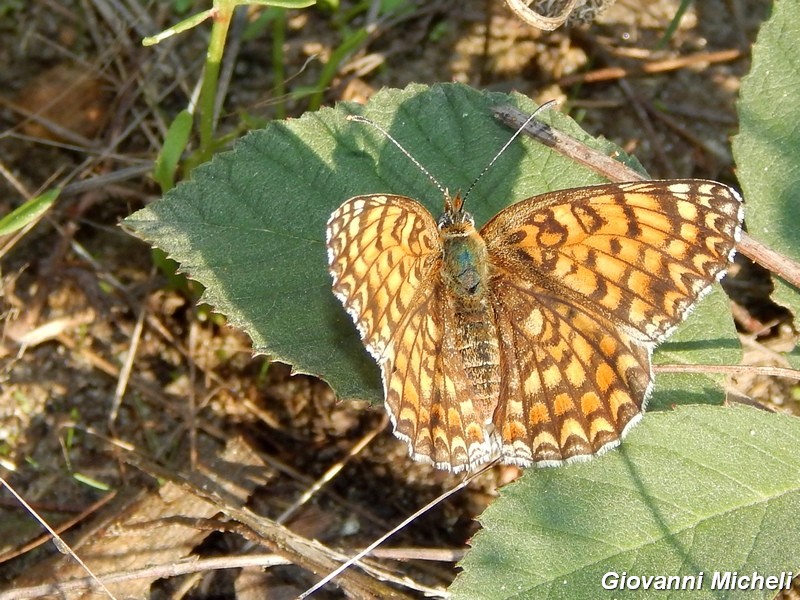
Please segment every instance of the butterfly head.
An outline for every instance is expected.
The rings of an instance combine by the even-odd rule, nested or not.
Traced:
[[[471,214],[467,212],[463,209],[464,202],[460,192],[451,197],[449,194],[445,196],[445,208],[443,213],[438,220],[438,226],[440,231],[445,231],[456,234],[461,233],[468,233],[474,230],[474,220]]]

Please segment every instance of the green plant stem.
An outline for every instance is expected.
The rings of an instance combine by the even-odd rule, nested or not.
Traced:
[[[286,9],[275,8],[275,17],[273,25],[272,61],[273,65],[274,87],[275,96],[278,100],[275,106],[276,119],[284,119],[286,116],[286,104],[285,100],[286,90],[283,46],[285,41],[286,23]]]
[[[666,29],[662,37],[656,45],[655,49],[659,50],[665,48],[677,29],[682,18],[692,1],[693,0],[682,0],[680,5],[677,10],[675,15]]]
[[[237,3],[236,0],[216,0],[215,5],[215,10],[212,16],[213,23],[207,55],[199,101],[200,125],[200,163],[210,159],[213,153],[214,147],[215,100],[218,87],[219,72],[228,30],[230,26],[233,11]]]

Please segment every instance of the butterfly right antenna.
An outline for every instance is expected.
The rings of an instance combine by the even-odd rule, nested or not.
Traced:
[[[463,198],[464,202],[476,185],[505,151],[533,120],[537,114],[544,110],[549,108],[558,103],[557,100],[553,99],[541,104],[526,120],[515,132],[480,173],[469,187]]]

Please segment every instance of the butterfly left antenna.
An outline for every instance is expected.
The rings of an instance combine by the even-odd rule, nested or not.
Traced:
[[[371,126],[383,134],[409,159],[427,176],[442,193],[447,201],[449,201],[449,193],[429,171],[416,159],[389,133],[383,128],[374,122],[367,118],[359,115],[349,115],[345,118],[348,120],[366,124]]]
[[[472,183],[463,197],[464,203],[471,192],[482,178],[499,158],[515,140],[527,127],[539,113],[557,104],[557,100],[549,100],[537,108],[515,132],[480,173]]]

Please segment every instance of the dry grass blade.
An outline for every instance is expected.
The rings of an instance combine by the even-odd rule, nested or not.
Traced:
[[[598,69],[584,73],[566,76],[559,80],[559,85],[566,87],[581,83],[590,83],[607,81],[629,77],[649,75],[680,69],[699,64],[709,64],[736,60],[745,55],[742,51],[734,49],[711,52],[703,52],[685,56],[654,61],[644,64],[640,67],[636,68],[610,67]]]
[[[396,533],[427,512],[432,508],[466,487],[473,480],[495,466],[491,463],[483,468],[465,477],[461,483],[442,494],[412,514],[395,527],[376,540],[357,554],[332,571],[316,584],[299,596],[298,600],[305,599],[320,589],[326,584],[342,574],[351,566],[355,564]]]
[[[22,497],[17,494],[16,490],[12,487],[0,476],[0,484],[8,490],[16,499],[48,532],[52,537],[53,540],[60,553],[69,555],[89,576],[92,583],[107,596],[111,598],[116,598],[101,581],[97,577],[94,573],[61,537]]]

